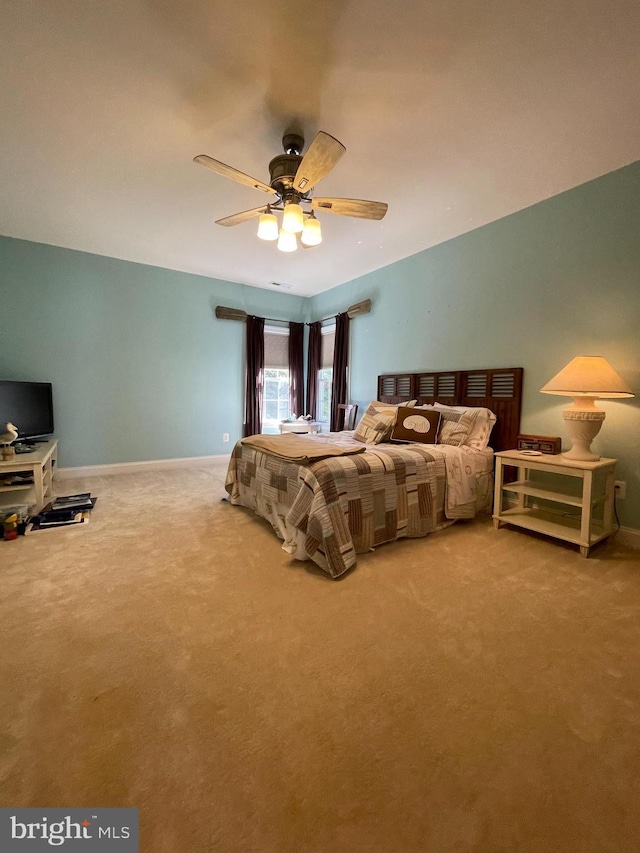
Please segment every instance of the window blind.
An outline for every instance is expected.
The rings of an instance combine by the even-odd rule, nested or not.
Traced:
[[[321,363],[322,368],[332,368],[333,362],[335,339],[335,327],[332,327],[331,331],[322,334]]]
[[[289,354],[288,350],[289,342],[289,337],[288,330],[283,330],[271,328],[265,328],[264,340],[265,346],[265,353],[264,362],[265,368],[274,368],[289,369]]]

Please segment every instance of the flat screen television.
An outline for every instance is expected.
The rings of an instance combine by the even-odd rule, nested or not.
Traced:
[[[0,432],[5,432],[4,427],[7,422],[13,423],[18,430],[18,439],[30,439],[46,437],[52,434],[54,430],[52,391],[52,383],[0,380]]]

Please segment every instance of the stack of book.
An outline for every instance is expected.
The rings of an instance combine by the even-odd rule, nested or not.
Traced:
[[[0,487],[5,486],[26,485],[34,484],[33,472],[14,472],[16,473],[0,474]]]
[[[36,531],[66,527],[85,524],[89,522],[90,514],[98,498],[92,497],[90,493],[81,493],[76,495],[59,496],[45,506],[39,514],[30,518],[25,530],[25,535]]]

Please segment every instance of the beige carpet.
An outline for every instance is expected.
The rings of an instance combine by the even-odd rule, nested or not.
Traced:
[[[356,570],[338,582],[287,556],[269,527],[245,511],[221,501],[224,466],[206,469],[117,476],[58,484],[63,494],[87,487],[100,497],[88,528],[41,533],[0,545],[1,691],[0,791],[4,806],[138,806],[143,853],[397,853],[467,851],[493,853],[638,851],[640,843],[640,554],[610,542],[584,561],[570,548],[485,522],[463,523],[427,539],[400,542],[361,557]]]

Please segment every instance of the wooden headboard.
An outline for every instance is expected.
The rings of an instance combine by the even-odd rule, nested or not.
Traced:
[[[490,446],[496,451],[516,448],[520,426],[523,368],[493,368],[470,370],[387,374],[378,376],[378,400],[388,403],[397,403],[416,398],[419,405],[438,403],[449,405],[488,408],[496,414],[497,420],[491,435]]]

